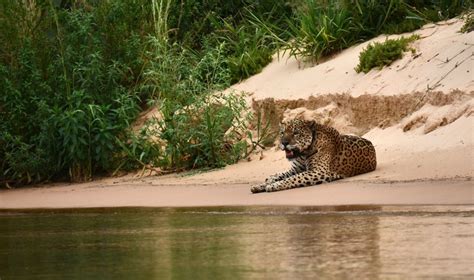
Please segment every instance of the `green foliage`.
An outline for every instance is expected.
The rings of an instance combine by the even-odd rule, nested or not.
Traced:
[[[246,104],[243,98],[231,93],[218,96],[214,92],[229,86],[230,72],[224,56],[225,44],[209,49],[202,58],[197,54],[181,48],[176,45],[169,47],[153,40],[152,44],[157,45],[154,52],[149,53],[151,63],[145,71],[147,79],[147,87],[160,89],[159,102],[159,110],[161,117],[151,122],[147,127],[152,135],[158,136],[163,142],[164,148],[160,157],[160,167],[175,170],[202,167],[220,167],[238,160],[244,152],[241,140],[246,119]]]
[[[200,50],[204,47],[204,42],[203,38],[213,37],[213,34],[221,32],[227,28],[224,26],[229,24],[237,28],[246,24],[249,12],[259,16],[277,24],[283,24],[283,19],[292,15],[292,10],[286,1],[262,0],[257,1],[245,0],[232,1],[218,0],[192,0],[188,1],[171,1],[171,12],[169,18],[170,31],[169,33],[171,42],[179,42],[189,48]]]
[[[324,56],[337,52],[349,46],[354,40],[355,24],[354,26],[353,19],[348,11],[332,5],[325,7],[313,0],[307,0],[305,8],[298,14],[298,20],[296,24],[290,25],[290,31],[294,38],[284,47],[289,50],[291,56],[311,58],[317,60]]]
[[[368,73],[371,69],[376,67],[380,69],[385,66],[389,65],[394,61],[398,59],[402,58],[403,52],[408,51],[408,45],[415,40],[419,39],[419,36],[413,35],[407,38],[403,37],[396,39],[389,39],[382,43],[377,42],[369,44],[359,55],[359,63],[355,69],[357,73],[363,72]]]
[[[166,143],[164,154],[164,167],[176,170],[201,167],[221,167],[227,164],[236,162],[244,154],[246,146],[241,140],[245,128],[242,116],[246,111],[246,104],[242,97],[231,95],[223,95],[219,97],[212,95],[201,95],[195,99],[192,105],[183,107],[176,111],[172,110],[176,105],[172,99],[165,99],[160,107],[164,119],[158,121],[159,129],[158,134]]]
[[[209,38],[225,43],[226,57],[231,76],[230,81],[231,83],[235,83],[252,75],[261,71],[263,67],[271,61],[271,57],[274,50],[269,44],[270,43],[266,35],[265,31],[258,28],[252,28],[248,25],[233,26],[231,23],[224,21],[225,25],[223,30],[219,32],[219,37]]]
[[[162,149],[162,143],[153,135],[154,131],[151,130],[149,126],[145,126],[139,130],[141,131],[127,133],[126,137],[127,141],[117,141],[121,149],[114,154],[114,161],[117,162],[117,166],[112,174],[112,175],[116,175],[118,171],[123,170],[127,171],[136,170],[141,168],[142,172],[148,168],[163,166],[163,162],[161,161]]]
[[[231,79],[231,83],[235,83],[261,71],[271,60],[273,53],[278,49],[279,45],[274,42],[271,33],[288,27],[287,19],[292,13],[288,5],[283,1],[262,1],[244,7],[237,16],[231,16],[224,18],[214,18],[215,31],[204,38],[204,46],[216,46],[225,42],[225,54],[230,71]],[[264,21],[272,28],[262,28],[262,25],[254,24],[253,20]]]
[[[344,0],[343,3],[343,7],[349,11],[353,18],[355,25],[358,27],[356,32],[358,37],[363,40],[385,33],[386,34],[393,34],[406,32],[414,30],[422,26],[426,22],[419,15],[413,5],[416,2],[408,3],[411,1],[399,0],[377,1],[372,0],[366,1],[352,1]]]
[[[256,113],[256,119],[253,119],[256,121],[255,128],[256,132],[254,136],[249,130],[247,136],[251,144],[250,149],[247,153],[249,154],[254,151],[258,147],[263,149],[268,146],[272,146],[278,134],[278,131],[272,131],[271,127],[271,123],[269,119],[265,120],[263,116],[262,110],[258,109]]]
[[[120,143],[126,140],[124,133],[139,111],[140,95],[136,90],[141,68],[144,36],[139,35],[138,29],[147,28],[145,24],[137,25],[132,17],[126,17],[125,9],[129,10],[129,5],[137,1],[105,2],[91,12],[82,7],[65,11],[48,1],[42,4],[28,6],[16,1],[2,1],[3,7],[8,16],[1,19],[8,26],[15,26],[19,16],[23,18],[22,25],[29,27],[11,32],[2,28],[2,50],[0,56],[0,90],[0,116],[2,127],[0,138],[0,180],[5,183],[24,183],[37,182],[66,176],[74,180],[87,180],[95,173],[110,170],[115,166],[114,155],[120,148]],[[143,7],[135,6],[131,12],[140,15],[147,13]]]
[[[412,31],[431,21],[437,21],[454,17],[472,6],[472,1],[422,0],[388,0],[384,1],[370,0],[302,0],[295,12],[295,16],[288,19],[288,30],[272,29],[280,31],[271,33],[274,39],[284,51],[288,51],[291,56],[316,61],[324,56],[330,55],[353,45],[369,39],[381,34],[397,34]],[[259,26],[272,26],[264,22],[260,22]],[[283,37],[292,38],[291,40],[287,40]]]

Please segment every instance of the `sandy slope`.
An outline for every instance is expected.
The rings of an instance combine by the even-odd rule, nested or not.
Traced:
[[[433,89],[447,94],[456,88],[463,93],[462,97],[438,106],[428,103],[400,119],[392,119],[389,127],[380,128],[376,126],[353,127],[358,123],[350,119],[351,112],[330,113],[339,107],[334,102],[325,107],[311,111],[300,109],[286,112],[285,117],[303,113],[318,118],[322,110],[333,118],[332,125],[345,132],[370,130],[364,136],[373,142],[376,148],[378,163],[377,171],[325,185],[267,194],[251,195],[249,189],[251,185],[262,181],[271,174],[287,169],[289,165],[282,152],[272,149],[264,151],[262,160],[258,154],[250,160],[218,170],[193,175],[185,174],[140,178],[125,177],[100,180],[84,184],[63,185],[59,184],[45,187],[0,191],[0,208],[135,206],[204,206],[227,205],[317,205],[354,204],[474,204],[474,185],[472,181],[474,173],[474,35],[457,33],[463,23],[456,19],[436,25],[430,25],[414,33],[420,34],[423,38],[414,44],[419,56],[415,58],[409,54],[389,67],[364,74],[357,74],[353,69],[357,63],[358,54],[369,42],[351,48],[317,66],[302,68],[295,59],[275,60],[260,73],[237,85],[232,88],[252,93],[252,98],[257,100],[269,97],[277,99],[305,99],[313,95],[346,93],[353,97],[368,96],[398,96],[418,91],[429,97]],[[394,105],[389,111],[405,110]],[[382,36],[373,40],[381,41],[386,38]],[[369,114],[370,104],[365,109]]]
[[[455,89],[461,89],[467,92],[474,91],[474,71],[473,67],[474,37],[473,33],[458,33],[463,24],[459,19],[451,21],[427,25],[423,28],[412,33],[388,36],[390,39],[417,34],[422,37],[413,44],[417,54],[416,58],[408,54],[382,71],[374,70],[366,74],[356,73],[354,69],[358,63],[359,53],[369,44],[375,41],[382,42],[388,37],[384,35],[350,48],[337,55],[331,59],[314,67],[305,67],[294,58],[283,57],[276,59],[260,73],[241,83],[232,87],[237,91],[251,92],[254,99],[270,98],[281,99],[290,99],[307,98],[313,95],[340,93],[346,92],[354,96],[365,94],[390,95],[403,94],[430,89],[438,91],[449,92]]]

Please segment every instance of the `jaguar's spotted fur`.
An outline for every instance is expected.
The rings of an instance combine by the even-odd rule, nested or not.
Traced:
[[[296,119],[281,124],[280,131],[280,148],[285,151],[287,158],[292,162],[292,168],[287,172],[276,174],[266,179],[265,183],[251,187],[251,191],[255,193],[267,191],[269,192],[320,184],[376,170],[376,155],[374,147],[371,142],[361,137],[346,135],[341,135],[338,131],[331,127],[319,124],[314,121]]]

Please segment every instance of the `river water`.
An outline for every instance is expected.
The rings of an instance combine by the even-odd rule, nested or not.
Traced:
[[[474,279],[474,206],[427,206],[407,207],[341,206],[337,207],[239,207],[187,208],[130,208],[0,211],[0,279],[248,279],[400,279],[435,278]]]

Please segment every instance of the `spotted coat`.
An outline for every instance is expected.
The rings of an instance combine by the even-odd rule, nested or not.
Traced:
[[[266,179],[265,183],[254,186],[250,189],[253,193],[278,191],[288,189],[320,184],[372,171],[376,169],[376,156],[374,147],[369,140],[357,136],[345,135],[341,135],[338,131],[331,127],[319,124],[314,121],[295,119],[281,124],[280,129],[280,148],[285,151],[286,156],[291,162],[291,169],[286,172],[276,174]]]

